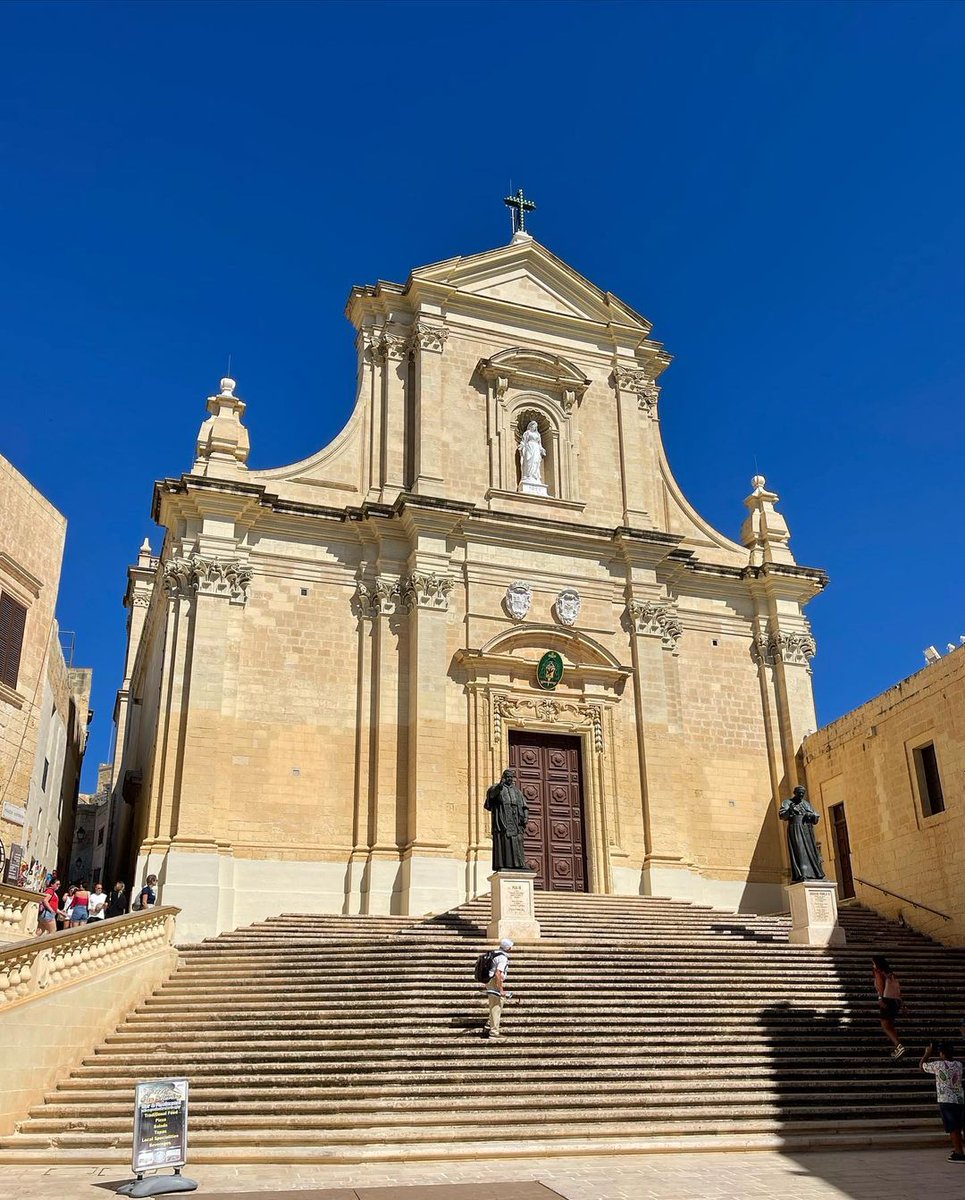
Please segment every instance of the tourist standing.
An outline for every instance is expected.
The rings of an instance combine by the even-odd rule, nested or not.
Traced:
[[[88,923],[90,893],[87,886],[86,881],[81,881],[74,890],[72,906],[70,912],[70,928],[75,928]]]
[[[125,884],[121,881],[117,881],[115,884],[107,904],[106,917],[111,918],[125,915],[128,910],[128,903]]]
[[[71,909],[74,901],[74,896],[77,890],[75,885],[71,885],[61,898],[60,907],[56,918],[59,923],[65,928],[69,927]]]
[[[875,986],[879,1002],[880,1022],[883,1030],[894,1046],[891,1057],[900,1058],[905,1052],[905,1048],[901,1041],[895,1024],[902,1009],[901,986],[898,977],[884,956],[873,956],[872,960]]]
[[[157,896],[156,889],[158,880],[156,875],[153,874],[148,876],[146,881],[140,892],[136,903],[134,907],[138,910],[153,908],[157,902]]]
[[[88,923],[103,920],[105,916],[108,897],[104,891],[101,883],[97,882],[94,886],[89,898],[88,909]]]
[[[509,995],[504,987],[509,968],[509,953],[515,943],[507,937],[500,941],[499,948],[493,959],[493,972],[487,984],[487,997],[489,1008],[489,1019],[483,1035],[492,1038],[503,1036],[500,1029],[501,1016],[505,1001]]]
[[[56,924],[59,905],[58,891],[59,881],[56,876],[44,887],[39,907],[38,924],[38,936],[47,933],[52,934],[56,932]]]
[[[945,1041],[938,1044],[929,1044],[920,1062],[921,1069],[935,1076],[938,1107],[945,1131],[949,1134],[953,1149],[948,1161],[965,1162],[965,1146],[962,1141],[965,1130],[965,1093],[963,1089],[963,1063],[956,1059],[953,1042]]]

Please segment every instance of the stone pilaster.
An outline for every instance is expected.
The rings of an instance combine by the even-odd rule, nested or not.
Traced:
[[[621,473],[623,482],[624,522],[629,527],[650,528],[655,524],[654,516],[658,511],[658,488],[660,479],[658,437],[656,427],[658,387],[646,369],[634,360],[615,364],[611,378],[616,395],[621,457]]]
[[[444,424],[440,417],[446,407],[442,392],[442,358],[449,332],[444,324],[420,319],[414,328],[411,342],[415,358],[415,402],[412,407],[414,427],[410,433],[414,447],[414,478],[410,489],[420,494],[438,495],[444,494],[443,465],[443,445]]]

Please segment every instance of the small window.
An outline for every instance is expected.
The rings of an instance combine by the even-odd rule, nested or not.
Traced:
[[[42,792],[46,792],[49,769],[49,762],[45,757],[42,775],[41,788]]]
[[[17,686],[27,610],[22,604],[3,592],[0,596],[0,682],[13,689]]]
[[[923,816],[928,817],[945,811],[944,800],[935,747],[932,742],[913,749],[913,755]]]
[[[103,845],[104,839],[104,829],[98,830],[97,845],[99,846]]]

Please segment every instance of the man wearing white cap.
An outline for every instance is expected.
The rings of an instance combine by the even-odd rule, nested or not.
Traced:
[[[489,1008],[489,1019],[485,1032],[486,1037],[491,1038],[503,1036],[500,1031],[500,1019],[505,1000],[509,996],[504,987],[509,965],[508,956],[514,945],[513,939],[503,938],[493,958],[493,972],[487,986],[487,996]]]

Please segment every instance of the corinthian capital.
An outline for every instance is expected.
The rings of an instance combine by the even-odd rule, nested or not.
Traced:
[[[676,654],[683,629],[675,608],[670,601],[639,600],[631,599],[627,606],[627,615],[635,633],[642,636],[659,637],[664,648]]]
[[[244,605],[247,599],[247,592],[253,576],[253,571],[249,564],[235,559],[209,558],[197,554],[189,556],[175,556],[163,564],[163,584],[171,597],[186,598],[195,595],[208,595],[226,598],[233,604]]]
[[[443,610],[448,609],[448,597],[454,586],[454,580],[448,576],[413,572],[398,583],[397,592],[406,611],[411,611],[416,608]]]
[[[411,339],[412,349],[441,353],[444,349],[449,333],[448,327],[444,325],[435,325],[420,321],[414,328]]]
[[[622,392],[636,393],[638,400],[638,408],[652,418],[656,418],[657,403],[659,396],[659,387],[643,369],[637,367],[615,366],[613,372],[612,379],[615,387]]]

